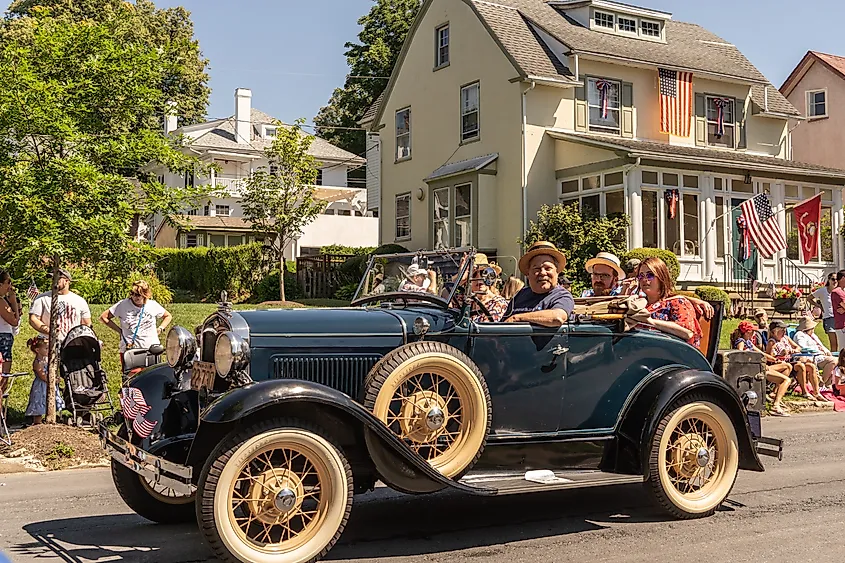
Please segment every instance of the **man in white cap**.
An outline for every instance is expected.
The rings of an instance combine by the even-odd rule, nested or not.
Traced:
[[[625,272],[622,267],[620,259],[614,254],[607,252],[599,252],[596,257],[587,261],[586,265],[586,269],[591,275],[592,288],[584,291],[580,297],[602,297],[619,295],[620,291],[619,280],[625,278]]]

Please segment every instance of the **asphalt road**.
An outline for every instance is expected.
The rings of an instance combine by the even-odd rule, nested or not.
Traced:
[[[445,493],[431,496],[407,497],[382,489],[356,499],[349,526],[328,559],[337,561],[484,562],[624,562],[673,563],[684,560],[727,563],[842,562],[839,544],[845,524],[845,413],[820,413],[764,421],[767,434],[785,439],[785,460],[764,459],[768,471],[762,474],[741,472],[730,498],[742,506],[725,508],[708,520],[672,521],[651,507],[638,485],[487,499]],[[0,549],[15,562],[214,562],[194,526],[156,526],[129,512],[115,492],[107,469],[91,469],[43,474],[0,475]]]

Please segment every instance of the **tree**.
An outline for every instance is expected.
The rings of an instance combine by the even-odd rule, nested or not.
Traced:
[[[376,4],[367,15],[360,18],[357,23],[364,27],[358,35],[359,43],[345,43],[345,53],[350,71],[343,87],[335,89],[327,105],[322,108],[314,120],[318,127],[317,135],[355,154],[364,154],[366,144],[363,132],[355,130],[335,129],[331,127],[359,128],[358,122],[384,89],[395,65],[409,30],[421,4],[420,0],[375,0]],[[360,78],[361,76],[383,78]]]
[[[67,15],[56,17],[36,11],[33,16],[7,20],[2,23],[0,47],[0,218],[1,258],[25,276],[48,266],[52,273],[53,304],[50,322],[51,350],[47,389],[52,389],[58,372],[57,305],[57,284],[59,268],[103,263],[128,264],[134,249],[128,228],[135,213],[174,215],[178,210],[206,196],[205,189],[173,190],[138,172],[141,167],[155,160],[175,171],[192,169],[200,163],[180,153],[178,143],[163,136],[158,128],[144,128],[145,118],[164,107],[165,99],[160,86],[170,67],[162,52],[146,44],[121,41],[133,20],[125,16],[131,8],[124,6],[102,22],[74,20]],[[48,393],[47,422],[55,422],[55,394]]]
[[[14,19],[33,17],[37,14],[66,18],[78,22],[86,21],[105,22],[118,16],[126,20],[116,40],[127,43],[141,43],[150,48],[161,49],[161,56],[166,69],[161,78],[160,88],[166,100],[175,102],[180,124],[187,125],[204,121],[211,91],[208,85],[209,77],[207,73],[208,60],[203,58],[198,42],[195,38],[190,13],[182,7],[158,9],[151,0],[135,0],[134,4],[122,0],[16,0],[9,6],[8,17]],[[151,113],[142,117],[145,121],[145,127],[162,126],[163,108],[155,108]]]
[[[304,227],[313,222],[325,208],[325,202],[315,199],[319,163],[308,151],[315,137],[303,133],[301,127],[305,120],[300,119],[290,126],[276,122],[277,130],[276,136],[271,145],[265,149],[265,155],[269,163],[269,168],[260,168],[252,173],[246,181],[241,200],[244,217],[252,223],[252,228],[258,235],[275,234],[280,268],[279,296],[285,302],[284,274],[285,270],[284,248],[302,234]]]
[[[566,255],[567,262],[564,272],[573,283],[574,289],[588,287],[590,282],[585,266],[587,261],[601,251],[614,253],[620,255],[626,251],[625,235],[629,222],[628,216],[616,214],[603,217],[587,213],[581,213],[577,202],[566,204],[557,204],[553,206],[543,205],[537,215],[537,222],[531,221],[522,243],[526,246],[541,240],[552,242]]]

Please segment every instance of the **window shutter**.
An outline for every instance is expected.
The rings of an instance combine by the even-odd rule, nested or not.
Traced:
[[[707,146],[707,132],[706,109],[706,99],[704,94],[695,94],[695,141],[697,146]]]
[[[179,241],[178,248],[182,248],[182,249],[186,248],[187,244],[187,240],[186,235],[185,233],[180,233],[179,236]]]
[[[200,247],[205,246],[204,241],[204,235],[202,234],[197,234],[197,247]]]
[[[621,104],[622,108],[621,115],[621,136],[627,138],[634,138],[633,86],[632,83],[623,82],[621,86]]]
[[[578,86],[575,91],[575,131],[580,132],[586,132],[588,129],[588,109],[586,93],[586,86],[581,86]],[[585,85],[586,85],[588,79],[584,78]]]
[[[745,110],[745,100],[737,99],[736,98],[735,103],[736,137],[737,141],[736,145],[738,149],[746,149],[747,147],[746,129]]]

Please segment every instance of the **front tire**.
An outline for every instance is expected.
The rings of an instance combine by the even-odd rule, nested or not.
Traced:
[[[113,480],[118,493],[126,504],[139,515],[154,522],[162,524],[172,524],[190,522],[195,520],[194,495],[188,496],[174,495],[164,489],[151,485],[142,477],[116,461],[112,459],[111,468]]]
[[[671,411],[661,420],[653,437],[648,461],[649,473],[645,486],[658,505],[676,518],[683,519],[701,518],[712,515],[727,497],[733,486],[738,472],[739,452],[736,430],[729,416],[723,407],[705,397],[688,397],[680,400],[672,406]]]
[[[219,559],[224,562],[265,563],[299,563],[316,561],[328,552],[341,535],[351,510],[353,490],[351,469],[341,450],[318,427],[296,420],[271,420],[256,424],[227,438],[209,459],[200,477],[198,491],[197,516],[201,531]]]

